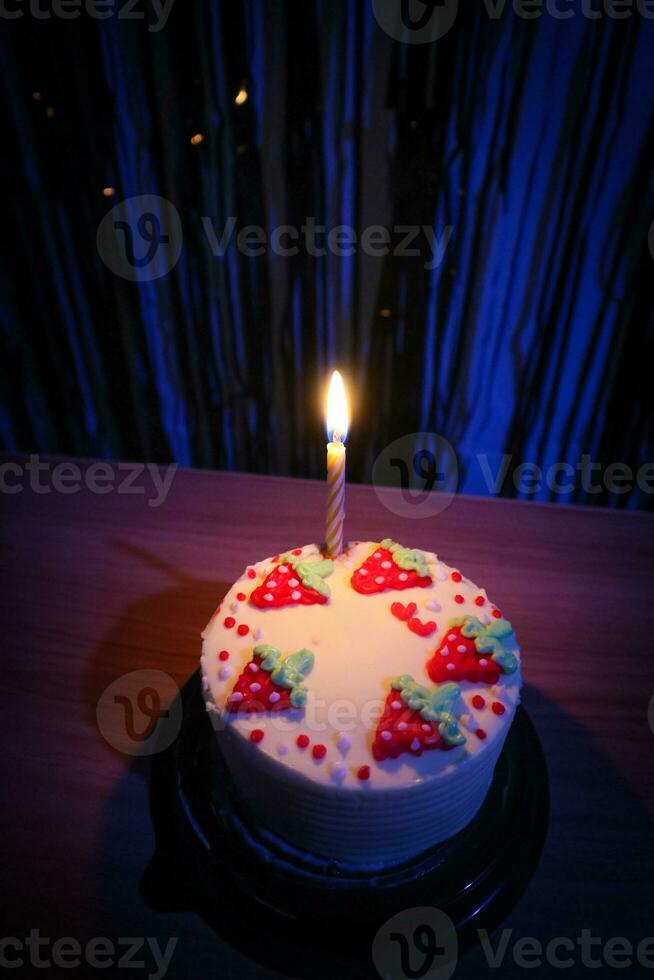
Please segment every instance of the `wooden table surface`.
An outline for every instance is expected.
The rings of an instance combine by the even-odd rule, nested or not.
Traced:
[[[33,928],[51,939],[72,936],[82,943],[93,937],[179,937],[168,977],[267,977],[275,974],[223,943],[193,913],[161,914],[147,907],[139,892],[140,877],[153,849],[147,797],[147,765],[113,749],[97,730],[96,703],[109,682],[132,670],[160,668],[181,686],[198,665],[200,632],[223,593],[247,563],[317,538],[322,531],[324,487],[315,482],[178,470],[165,504],[150,508],[147,495],[89,492],[0,494],[1,590],[3,604],[2,661],[3,805],[0,810],[6,936],[25,938]],[[512,620],[523,648],[526,704],[549,759],[552,801],[550,832],[538,872],[504,927],[512,931],[502,976],[524,976],[511,952],[518,937],[579,937],[584,928],[603,940],[625,936],[635,944],[654,933],[654,738],[647,711],[654,692],[654,518],[648,515],[460,497],[439,517],[413,520],[394,516],[368,486],[348,488],[347,534],[353,538],[395,538],[408,545],[434,550],[485,587]],[[454,977],[493,976],[479,950],[460,961]],[[88,968],[65,970],[67,976],[95,976]],[[531,976],[552,976],[550,966],[529,970]],[[586,973],[577,960],[573,976]]]

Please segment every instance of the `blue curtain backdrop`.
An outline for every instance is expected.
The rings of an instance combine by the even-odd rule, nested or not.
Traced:
[[[521,462],[577,464],[584,453],[605,466],[619,460],[635,468],[653,458],[652,398],[654,257],[647,242],[654,202],[652,181],[654,22],[634,10],[626,19],[584,16],[579,3],[569,20],[519,18],[508,6],[494,19],[485,3],[461,5],[454,26],[432,45],[398,43],[381,30],[370,3],[307,0],[213,3],[176,0],[162,30],[146,2],[147,21],[37,18],[29,14],[1,23],[4,102],[4,238],[1,302],[3,343],[0,438],[4,447],[308,476],[323,474],[325,441],[318,393],[330,368],[341,366],[358,396],[349,454],[349,477],[369,482],[374,459],[386,444],[407,432],[432,431],[447,437],[459,453],[462,491],[487,492],[476,454],[486,453],[493,471],[511,453],[510,473]],[[317,255],[241,254],[233,239],[247,225],[302,227],[310,217],[323,226],[426,226],[450,237],[437,267],[421,234],[419,255]],[[131,282],[109,269],[95,242],[101,220],[121,199],[156,194],[175,205],[184,235],[179,260],[162,278]],[[565,501],[650,507],[650,494],[587,494],[579,484]],[[208,228],[219,238],[230,217],[236,219],[234,237],[223,255],[213,255]],[[501,492],[517,494],[509,477]],[[558,499],[544,488],[536,499]]]

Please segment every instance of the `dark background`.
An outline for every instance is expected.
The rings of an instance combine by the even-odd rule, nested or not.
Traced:
[[[17,18],[0,17],[3,83],[3,260],[0,296],[2,335],[0,442],[5,449],[99,456],[315,477],[325,470],[320,394],[330,369],[342,367],[356,402],[348,455],[348,478],[370,482],[374,458],[392,440],[409,432],[438,431],[457,447],[463,491],[486,492],[475,455],[487,452],[493,471],[505,452],[520,462],[577,464],[584,452],[604,466],[619,460],[635,468],[654,458],[651,377],[654,350],[652,220],[654,22],[635,11],[623,19],[584,16],[578,2],[569,20],[518,18],[508,3],[497,20],[483,3],[461,4],[454,26],[435,44],[399,44],[380,29],[370,2],[176,2],[162,31],[145,0],[133,8],[147,20],[39,17],[18,0],[7,1]],[[213,256],[201,217],[210,217],[218,235],[229,217],[270,230],[281,224],[353,225],[359,233],[370,224],[453,226],[443,263],[430,271],[428,250],[417,256],[316,256],[242,255],[232,243],[223,257]],[[183,230],[183,248],[174,268],[157,280],[129,281],[109,270],[95,245],[99,223],[117,202],[141,194],[156,194],[175,204]],[[589,494],[579,485],[564,501],[651,508],[651,494]],[[510,479],[501,492],[516,495]]]

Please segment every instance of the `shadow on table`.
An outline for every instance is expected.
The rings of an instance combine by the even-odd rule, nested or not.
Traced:
[[[587,730],[533,687],[526,685],[523,700],[542,740],[550,772],[551,814],[549,836],[538,870],[522,899],[504,923],[515,941],[522,936],[534,936],[544,944],[556,935],[576,939],[585,928],[604,940],[625,935],[635,943],[651,933],[650,910],[654,900],[652,886],[645,895],[642,888],[654,855],[654,822],[613,765],[603,755]],[[298,951],[290,945],[283,965],[261,940],[257,921],[242,920],[246,913],[228,890],[221,907],[210,910],[212,933],[194,910],[193,887],[182,868],[171,867],[168,881],[146,874],[155,846],[148,799],[149,758],[134,757],[107,803],[98,855],[98,935],[149,937],[164,949],[172,937],[179,937],[166,976],[185,978],[225,972],[237,976],[324,976],[319,954],[298,966]],[[170,635],[177,641],[161,659],[161,668],[178,677],[179,663],[188,661],[191,674],[198,660],[198,624],[205,623],[215,597],[228,588],[224,583],[178,578],[171,587],[133,604],[97,648],[95,665],[89,674],[87,693],[92,710],[104,687],[102,674],[133,670],[142,662],[140,651],[152,644],[154,635]],[[496,976],[478,947],[457,965],[456,978]],[[524,968],[514,963],[510,945],[502,966],[502,977],[524,977]],[[342,977],[362,975],[358,964]],[[326,943],[338,944],[338,935],[327,935]],[[532,970],[534,977],[550,975],[546,971]]]

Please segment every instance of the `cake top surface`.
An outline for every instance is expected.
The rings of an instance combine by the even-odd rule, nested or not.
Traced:
[[[226,726],[273,760],[318,783],[359,792],[398,788],[444,775],[490,747],[505,734],[519,700],[520,682],[519,651],[511,628],[485,592],[433,554],[386,542],[352,542],[334,562],[327,560],[315,544],[248,566],[227,594],[203,632],[202,668],[205,697],[215,728]]]

